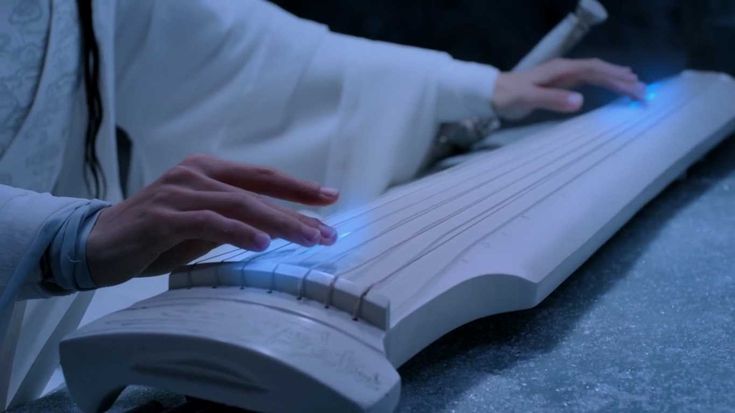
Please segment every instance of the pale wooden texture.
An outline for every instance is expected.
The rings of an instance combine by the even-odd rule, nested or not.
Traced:
[[[731,79],[720,75],[687,73],[650,90],[648,103],[638,103],[624,100],[553,127],[521,142],[489,153],[471,162],[403,187],[362,208],[329,219],[342,236],[334,247],[306,248],[280,244],[264,254],[251,254],[238,250],[203,262],[230,262],[287,264],[316,269],[350,280],[388,298],[391,304],[393,325],[436,295],[468,279],[483,274],[509,274],[534,284],[542,284],[563,261],[585,247],[588,242],[658,180],[665,178],[670,168],[715,143],[712,139],[734,116],[735,87]],[[539,297],[528,297],[534,303],[550,291],[546,291]]]

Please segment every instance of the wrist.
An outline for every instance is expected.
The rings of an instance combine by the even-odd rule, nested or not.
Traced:
[[[127,270],[120,265],[120,256],[131,256],[137,252],[128,250],[130,243],[117,241],[111,238],[106,228],[110,228],[108,215],[113,211],[110,207],[99,212],[84,241],[84,246],[86,267],[89,278],[98,288],[111,286],[123,283],[133,278],[132,272]]]
[[[41,284],[47,291],[53,294],[61,294],[94,289],[99,286],[91,279],[86,257],[86,243],[90,232],[100,212],[107,204],[95,199],[77,207],[66,219],[51,241],[41,261],[41,267],[43,276]]]

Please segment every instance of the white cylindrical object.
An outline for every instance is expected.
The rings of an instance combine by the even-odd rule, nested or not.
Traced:
[[[579,3],[575,13],[570,13],[550,32],[519,62],[513,70],[518,71],[529,69],[551,59],[562,56],[578,43],[586,34],[592,26],[599,24],[607,19],[607,13],[604,7],[596,0],[581,0]]]

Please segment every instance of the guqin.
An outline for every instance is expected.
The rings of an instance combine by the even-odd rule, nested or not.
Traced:
[[[734,129],[735,84],[729,76],[714,73],[688,72],[650,87],[645,104],[623,99],[450,169],[398,188],[365,206],[327,219],[341,234],[335,247],[302,248],[281,241],[259,255],[227,247],[219,248],[206,259],[171,274],[169,291],[103,318],[77,331],[61,344],[61,358],[69,390],[83,411],[93,412],[107,407],[127,384],[143,384],[258,411],[392,411],[400,399],[400,378],[395,369],[440,336],[463,324],[488,315],[533,307],[546,297],[647,202]]]

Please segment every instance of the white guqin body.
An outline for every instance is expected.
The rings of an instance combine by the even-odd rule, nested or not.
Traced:
[[[394,190],[366,206],[327,219],[341,234],[336,246],[308,249],[277,242],[266,253],[254,254],[223,246],[205,260],[171,274],[169,291],[101,319],[77,331],[61,344],[61,359],[69,390],[81,409],[91,412],[106,408],[127,384],[143,384],[253,410],[268,411],[392,411],[400,396],[400,377],[394,369],[445,333],[478,317],[532,307],[545,298],[634,214],[694,162],[733,130],[735,117],[735,82],[728,76],[712,73],[687,72],[652,87],[644,104],[623,99],[455,167]]]

